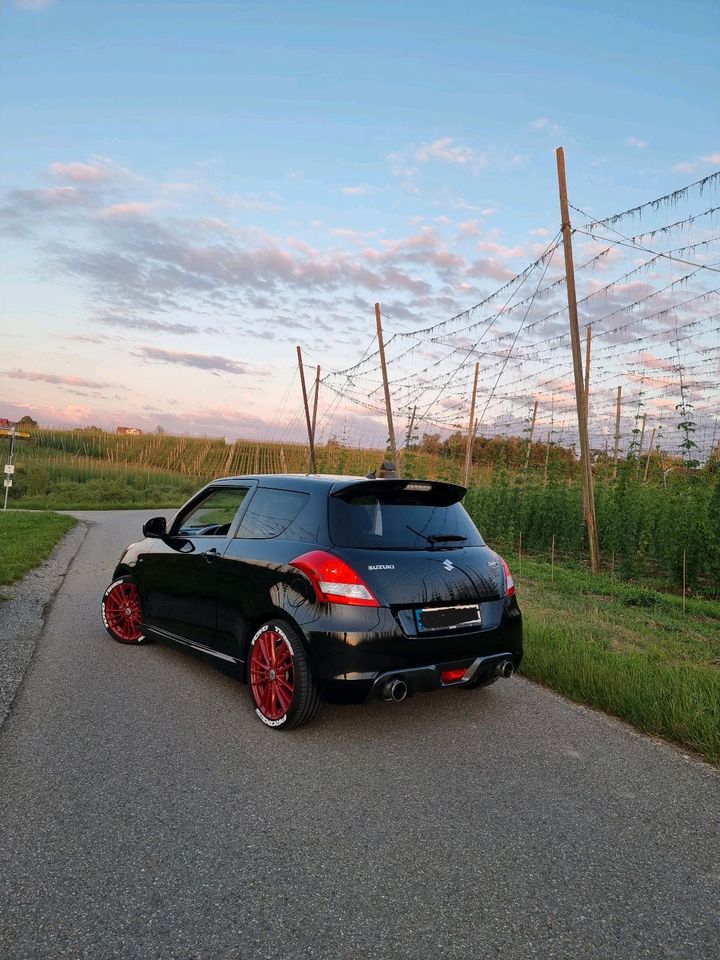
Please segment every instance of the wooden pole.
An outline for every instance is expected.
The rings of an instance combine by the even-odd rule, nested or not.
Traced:
[[[535,427],[538,403],[535,399],[529,434],[527,452],[526,450],[525,472],[527,473],[530,461],[531,449]]]
[[[643,484],[647,481],[650,462],[652,456],[654,440],[655,439],[656,427],[653,427],[647,456],[643,480]]]
[[[617,466],[620,437],[620,425],[622,388],[618,385],[617,390],[616,411],[615,440],[613,461],[614,465],[613,472],[613,479],[616,479],[617,475]]]
[[[467,487],[469,482],[472,463],[472,458],[475,428],[475,412],[479,371],[479,362],[476,362],[475,366],[473,387],[471,401],[466,449],[464,476],[464,486]]]
[[[320,372],[321,370],[320,365],[317,365],[316,370],[315,386],[312,419],[312,428],[313,448],[315,444],[317,413],[319,392],[320,378]]]
[[[546,450],[544,469],[544,473],[543,486],[547,486],[548,473],[548,469],[550,448],[551,436],[551,431],[548,431],[547,437]]]
[[[586,329],[586,349],[584,379],[584,397],[586,429],[589,430],[589,381],[590,367],[592,330],[590,325]],[[583,508],[586,513],[588,509],[587,502],[587,493],[583,485]]]
[[[586,354],[585,363],[584,386],[585,412],[587,420],[588,417],[589,393],[589,381],[590,369],[591,349],[592,329],[589,325],[586,330]]]
[[[381,319],[380,304],[376,302],[375,309],[378,343],[383,381],[388,430],[388,442],[393,463],[397,466],[397,452],[393,422],[386,362]]]
[[[643,448],[647,414],[643,414],[641,431],[639,443],[638,454],[638,468]]]
[[[592,468],[585,401],[573,258],[571,233],[563,148],[559,147],[556,152],[564,254],[565,262],[567,296],[571,336],[581,457],[581,466],[586,498],[586,519],[590,551],[591,568],[594,574],[600,573],[600,561],[594,500]]]
[[[309,473],[316,473],[316,468],[313,431],[312,426],[303,365],[301,348],[298,344],[297,349],[297,355],[306,420],[310,451],[309,456]]]
[[[405,458],[407,449],[411,441],[413,434],[412,433],[415,421],[417,408],[414,404],[408,427],[402,452],[403,467],[404,466]],[[400,476],[404,472],[404,468],[401,472],[399,469]]]

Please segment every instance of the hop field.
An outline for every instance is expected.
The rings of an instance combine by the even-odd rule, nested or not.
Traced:
[[[127,437],[93,430],[62,431],[38,430],[18,450],[12,505],[32,509],[172,508],[180,505],[202,484],[218,476],[252,473],[302,473],[308,468],[307,446],[243,440],[229,445],[221,439],[151,434]],[[595,466],[598,529],[604,568],[620,580],[648,581],[680,588],[684,577],[688,588],[717,598],[720,591],[720,473],[715,459],[702,469],[688,470],[676,462],[668,468],[655,456],[650,464],[631,458],[621,461],[616,475],[611,463],[599,461]],[[573,452],[536,443],[529,449],[516,439],[487,441],[478,437],[466,506],[486,539],[499,549],[519,551],[545,559],[580,560],[587,553],[578,469]],[[462,482],[465,453],[459,444],[449,442],[404,450],[400,463],[405,475]],[[348,447],[333,441],[317,449],[318,472],[363,476],[379,466],[383,451]]]

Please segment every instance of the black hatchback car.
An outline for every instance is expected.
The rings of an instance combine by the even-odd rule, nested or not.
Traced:
[[[201,490],[168,522],[160,516],[144,523],[144,539],[128,546],[102,599],[102,619],[110,635],[122,643],[138,644],[151,637],[173,640],[238,666],[247,683],[257,716],[268,726],[286,730],[312,720],[322,700],[359,703],[376,697],[400,701],[408,694],[445,687],[480,687],[512,674],[522,658],[522,620],[510,571],[502,558],[488,547],[460,502],[466,489],[446,482],[308,475],[258,475],[218,479]]]

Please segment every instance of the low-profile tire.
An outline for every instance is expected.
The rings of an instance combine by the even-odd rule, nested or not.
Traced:
[[[101,614],[104,625],[110,636],[118,642],[125,644],[137,645],[146,641],[146,637],[141,628],[141,622],[142,618],[139,595],[136,584],[130,576],[123,576],[112,582],[103,595],[101,603]]]
[[[313,719],[317,713],[321,702],[313,679],[307,654],[297,630],[284,620],[270,619],[259,628],[251,640],[248,659],[248,685],[252,704],[260,720],[268,726],[278,730],[297,728]]]

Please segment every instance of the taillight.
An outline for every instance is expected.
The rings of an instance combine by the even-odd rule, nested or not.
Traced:
[[[506,562],[501,556],[500,558],[505,576],[505,596],[512,596],[515,592],[514,579]]]
[[[302,555],[291,561],[290,565],[304,572],[312,582],[319,602],[376,607],[380,606],[379,602],[367,586],[349,565],[339,558],[319,549]]]

